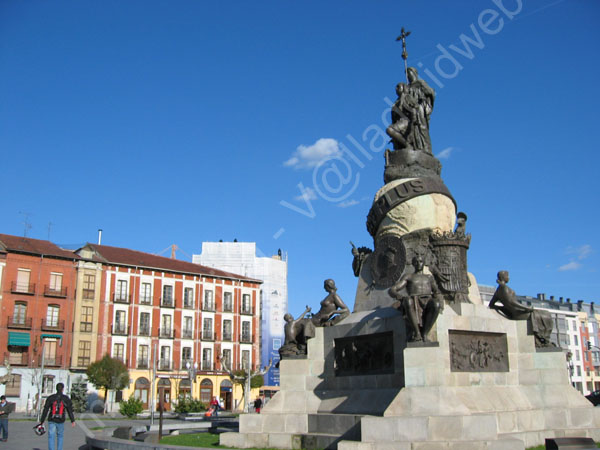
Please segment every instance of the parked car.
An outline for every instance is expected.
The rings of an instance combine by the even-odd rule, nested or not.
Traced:
[[[596,390],[585,396],[594,406],[596,406],[600,404],[600,390]]]

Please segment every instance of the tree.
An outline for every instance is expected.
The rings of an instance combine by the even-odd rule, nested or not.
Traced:
[[[83,380],[81,376],[72,383],[70,395],[74,411],[80,413],[86,411],[87,407],[87,390],[84,386]]]
[[[130,419],[134,418],[143,411],[143,405],[141,400],[137,399],[133,396],[130,396],[128,400],[120,403],[119,408],[120,413]]]
[[[247,406],[250,402],[250,398],[245,396],[250,395],[250,392],[246,392],[247,388],[247,384],[248,372],[244,370],[238,370],[234,372],[232,377],[230,374],[230,378],[234,384],[239,384],[242,388],[242,396],[247,410]],[[252,373],[250,380],[250,389],[258,388],[262,387],[264,383],[263,373]]]
[[[99,361],[95,362],[88,367],[87,372],[88,380],[98,389],[104,389],[104,413],[106,413],[107,402],[108,398],[108,390],[120,390],[129,385],[129,374],[127,368],[123,362],[117,359],[112,358],[107,354]]]

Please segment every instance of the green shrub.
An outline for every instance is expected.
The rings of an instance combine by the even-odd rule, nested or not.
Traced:
[[[193,413],[206,411],[206,405],[199,400],[191,399],[187,397],[179,396],[177,403],[174,408],[175,412],[180,413]]]
[[[121,414],[129,418],[134,418],[143,411],[142,401],[132,396],[130,396],[127,401],[120,402],[119,410]]]

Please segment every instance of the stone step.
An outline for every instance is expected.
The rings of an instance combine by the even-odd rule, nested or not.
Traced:
[[[361,428],[360,423],[363,415],[324,413],[317,414],[308,414],[308,432],[311,433],[336,435],[341,436],[345,439],[350,440],[360,440],[361,436]]]
[[[343,440],[347,442],[356,440],[338,435],[323,433],[311,433],[300,435],[300,448],[308,450],[317,450],[321,449],[328,450],[336,450],[338,447],[338,443]],[[358,441],[360,441],[359,437]]]

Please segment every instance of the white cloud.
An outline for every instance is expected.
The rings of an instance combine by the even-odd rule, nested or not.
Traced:
[[[456,149],[453,147],[447,147],[438,153],[436,156],[439,159],[449,159],[451,155],[451,153]]]
[[[296,169],[310,169],[318,166],[322,163],[333,157],[341,156],[341,151],[337,140],[330,138],[320,138],[313,144],[309,146],[299,145],[290,158],[284,162],[284,166]]]
[[[306,201],[304,202],[315,200],[317,199],[317,196],[315,190],[309,187],[304,188],[304,189],[302,194],[295,197],[294,198],[295,200],[300,201]]]
[[[580,269],[582,266],[583,265],[577,262],[573,261],[571,262],[566,264],[559,267],[558,270],[559,271],[572,271]]]
[[[593,251],[593,250],[591,246],[592,245],[586,244],[579,247],[568,247],[566,251],[567,254],[575,254],[578,260],[582,260],[588,257]]]
[[[359,201],[353,199],[351,200],[346,200],[336,205],[339,207],[344,208],[345,208],[353,206],[360,203],[359,202]]]

